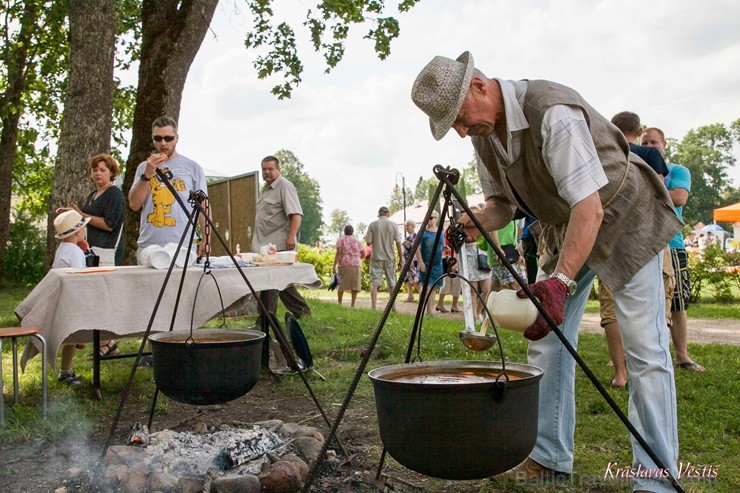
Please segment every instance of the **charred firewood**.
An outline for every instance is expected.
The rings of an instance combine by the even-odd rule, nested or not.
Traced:
[[[284,444],[283,440],[277,435],[267,430],[255,430],[255,436],[249,439],[236,442],[224,448],[218,455],[214,461],[217,467],[223,470],[231,469],[240,465],[258,458],[268,452],[271,452],[280,447]]]
[[[149,430],[147,425],[143,425],[137,421],[134,426],[130,435],[128,439],[128,445],[141,446],[147,446],[150,442]]]

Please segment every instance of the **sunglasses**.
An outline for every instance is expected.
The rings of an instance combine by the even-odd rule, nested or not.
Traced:
[[[163,140],[166,142],[172,142],[177,137],[173,135],[162,136],[156,135],[151,138],[156,142],[160,142]]]

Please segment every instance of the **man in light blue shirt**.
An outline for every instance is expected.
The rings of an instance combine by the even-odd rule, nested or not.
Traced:
[[[688,258],[681,231],[669,243],[675,276],[675,286],[671,306],[670,329],[676,355],[676,361],[679,368],[697,372],[704,372],[705,368],[697,363],[689,356],[687,346],[688,340],[687,317],[686,311],[689,305],[690,293],[690,273],[688,265]],[[673,201],[677,217],[682,220],[683,207],[687,202],[691,187],[691,177],[689,169],[680,164],[668,163],[669,174],[665,177],[666,186]],[[657,148],[662,155],[665,151],[666,143],[663,131],[653,127],[645,130],[642,135],[642,145]]]

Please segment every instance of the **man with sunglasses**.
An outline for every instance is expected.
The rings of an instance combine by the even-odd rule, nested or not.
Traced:
[[[176,147],[178,140],[178,123],[171,117],[161,116],[152,123],[152,137],[154,150],[147,160],[139,164],[133,184],[129,193],[129,206],[135,211],[141,210],[140,227],[138,242],[137,259],[141,263],[139,255],[142,250],[151,245],[163,246],[169,243],[178,243],[188,223],[189,206],[188,199],[191,191],[202,191],[207,193],[207,186],[204,171],[198,163],[176,152]],[[184,210],[156,172],[157,168],[161,170],[188,209]],[[201,214],[199,219],[202,232],[205,227],[205,219]],[[201,243],[199,254],[203,249],[205,244]]]

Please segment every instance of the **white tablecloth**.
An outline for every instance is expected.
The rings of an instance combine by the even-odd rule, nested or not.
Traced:
[[[101,340],[118,336],[137,336],[145,333],[167,271],[138,266],[114,267],[108,272],[83,273],[81,269],[52,269],[15,310],[22,327],[37,326],[47,341],[48,358],[52,366],[61,343],[92,342],[93,330],[101,330]],[[290,266],[248,267],[243,270],[255,291],[274,289],[281,290],[292,284],[316,288],[321,284],[312,264],[298,263]],[[197,328],[222,311],[218,291],[212,277],[206,276],[201,283],[193,317],[193,327]],[[192,266],[187,271],[173,330],[189,330],[197,285],[203,271],[202,267]],[[218,282],[225,308],[251,292],[236,268],[211,270]],[[170,327],[182,271],[176,268],[170,277],[152,326],[152,331],[168,331]],[[38,351],[28,344],[21,360],[23,364]]]

